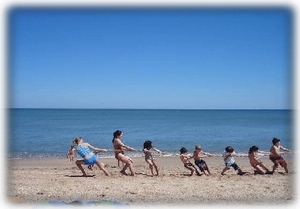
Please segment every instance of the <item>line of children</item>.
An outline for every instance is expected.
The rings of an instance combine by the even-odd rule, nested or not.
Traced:
[[[277,169],[280,164],[284,169],[287,174],[288,172],[287,164],[279,151],[282,150],[288,152],[292,151],[280,145],[280,139],[274,137],[272,141],[273,145],[269,152],[260,151],[258,147],[254,145],[254,146],[250,147],[248,154],[249,161],[251,166],[255,169],[253,174],[273,174],[276,169]],[[203,152],[200,145],[196,145],[195,150],[192,157],[189,155],[187,150],[184,146],[180,150],[180,158],[184,165],[184,167],[190,170],[192,175],[195,169],[192,165],[188,160],[189,159],[194,158],[196,164],[203,173],[207,175],[205,172],[206,169],[209,175],[210,173],[208,167],[205,161],[201,158],[205,156],[216,156],[206,152]],[[221,172],[221,175],[224,175],[226,171],[232,167],[236,170],[238,175],[250,174],[247,172],[243,172],[237,164],[233,156],[245,156],[243,155],[237,155],[234,151],[233,147],[227,146],[224,151],[222,155],[225,165],[225,166]],[[263,164],[258,155],[269,155],[269,159],[274,163],[272,172]]]
[[[254,174],[273,174],[280,164],[284,169],[287,174],[288,172],[287,164],[279,150],[290,152],[292,151],[280,145],[280,139],[274,137],[272,141],[273,144],[269,152],[260,151],[258,147],[254,145],[249,149],[248,156],[250,164],[254,169]],[[103,163],[99,163],[96,153],[92,152],[107,151],[103,149],[96,148],[87,143],[83,143],[82,137],[77,137],[67,154],[67,158],[73,161],[74,159],[74,151],[77,151],[83,158],[83,160],[77,160],[76,164],[85,177],[86,175],[81,165],[83,164],[87,164],[91,170],[94,163],[107,175],[110,175],[104,167]],[[216,155],[203,151],[201,145],[196,145],[192,155],[189,154],[187,149],[183,146],[180,150],[180,159],[186,169],[190,170],[190,177],[196,172],[200,176],[202,175],[194,165],[190,161],[190,159],[194,159],[194,163],[204,175],[211,175],[207,163],[201,158],[216,156]],[[121,130],[116,134],[117,130],[114,134],[114,148],[116,155],[116,159],[123,162],[124,166],[120,173],[125,173],[126,168],[130,168],[131,175],[134,176],[133,164],[131,159],[124,155],[124,147],[128,150],[136,150],[122,143],[120,141],[122,134]],[[222,155],[225,165],[225,166],[221,172],[221,176],[232,167],[236,171],[238,175],[243,175],[250,172],[243,172],[237,164],[233,156],[244,156],[236,154],[233,147],[227,145]],[[158,177],[159,173],[158,166],[152,150],[161,154],[162,152],[155,148],[150,140],[146,140],[143,145],[143,152],[145,156],[145,161],[149,166],[152,176],[154,176],[154,168]],[[273,168],[271,172],[262,162],[259,155],[263,156],[265,155],[269,155],[269,159],[274,163]],[[96,158],[93,162],[86,159],[86,155],[96,157]],[[88,151],[89,153],[82,154],[82,150]],[[115,144],[118,139],[119,144]],[[90,147],[93,150],[89,150]]]

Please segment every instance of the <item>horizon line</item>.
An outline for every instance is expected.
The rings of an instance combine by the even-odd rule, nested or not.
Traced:
[[[293,108],[73,108],[63,107],[59,108],[55,107],[9,107],[5,109],[52,109],[71,110],[293,110]]]

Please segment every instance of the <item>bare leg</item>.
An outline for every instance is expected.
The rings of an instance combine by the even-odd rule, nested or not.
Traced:
[[[265,174],[257,165],[252,165],[252,167],[256,169],[257,173],[262,175]]]
[[[109,172],[105,169],[105,167],[103,163],[99,163],[99,162],[100,161],[96,162],[96,164],[100,169],[101,170],[108,176],[110,176]]]
[[[189,169],[191,172],[190,176],[192,176],[194,174],[195,170],[196,169],[188,165],[185,165],[185,168]]]
[[[270,171],[266,166],[261,163],[258,165],[263,168],[266,172],[270,172]]]
[[[157,177],[159,174],[158,167],[155,161],[153,163],[156,173]]]
[[[208,170],[207,171],[210,176],[211,174],[208,167],[206,163],[205,163],[203,167],[204,170]],[[207,174],[205,173],[204,171],[205,175]]]
[[[78,160],[75,162],[77,166],[81,171],[83,174],[83,176],[87,177],[85,176],[87,176],[83,168],[82,169],[82,164],[84,164],[84,160]]]
[[[125,170],[129,167],[130,173],[131,171],[131,176],[134,176],[135,174],[133,167],[133,164],[131,160],[128,160],[125,165],[121,171],[121,173],[126,174]]]
[[[222,170],[221,175],[224,175],[225,172],[231,168],[226,167]]]
[[[283,159],[281,159],[279,163],[280,163],[280,164],[284,169],[287,174],[288,172],[288,170],[286,161]]]
[[[149,166],[152,176],[154,176],[153,169],[153,164],[149,164]]]
[[[285,172],[288,173],[288,169],[287,166],[288,165],[284,166]]]
[[[272,162],[274,163],[272,172],[274,172],[278,167],[278,161],[276,160]]]
[[[191,173],[190,176],[192,176],[193,175],[195,170],[193,169],[191,169]]]
[[[151,160],[147,160],[147,162],[149,165],[149,166],[152,176],[154,176],[153,170],[154,164],[155,163]]]
[[[127,160],[129,161],[129,168],[131,172],[131,176],[134,176],[135,174],[135,172],[133,166],[133,162],[131,160]]]
[[[127,175],[128,174],[124,171],[129,167],[129,164],[126,163],[126,165],[125,163],[121,171],[119,171],[123,174]]]
[[[130,172],[131,170],[131,175],[134,176],[135,174],[133,167],[133,163],[131,159],[130,158],[126,156],[121,153],[119,153],[118,157],[118,161],[119,159],[122,163],[126,163],[125,164],[123,168],[120,172],[124,174],[126,174],[125,171],[129,166]]]

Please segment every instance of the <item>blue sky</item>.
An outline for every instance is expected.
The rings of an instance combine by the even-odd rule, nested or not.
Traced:
[[[179,8],[170,10],[161,8],[155,9],[101,8],[95,9],[79,8],[75,11],[70,8],[61,9],[41,8],[29,9],[15,8],[9,12],[9,78],[9,106],[16,108],[150,108],[191,109],[284,109],[291,108],[293,91],[292,86],[292,34],[293,20],[292,11],[285,8],[227,9],[189,9]]]

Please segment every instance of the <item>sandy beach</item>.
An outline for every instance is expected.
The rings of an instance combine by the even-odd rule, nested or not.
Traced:
[[[122,175],[115,159],[113,158],[100,158],[101,162],[105,163],[107,168],[111,174],[110,178],[97,168],[91,171],[84,167],[89,177],[83,177],[81,172],[76,166],[74,162],[70,162],[66,159],[9,160],[7,163],[8,170],[6,173],[7,186],[6,190],[7,204],[14,206],[40,204],[52,202],[59,202],[70,204],[81,202],[97,201],[107,203],[117,203],[121,205],[140,206],[167,205],[165,206],[180,205],[210,205],[225,204],[266,205],[293,205],[296,201],[296,184],[295,186],[296,174],[295,163],[291,158],[287,159],[289,171],[286,175],[283,168],[279,167],[273,175],[253,175],[253,169],[250,167],[248,158],[244,157],[236,157],[236,161],[242,170],[250,173],[249,175],[238,176],[232,167],[223,177],[220,173],[224,166],[223,161],[221,157],[211,157],[205,158],[211,172],[210,176],[203,175],[199,176],[195,175],[189,176],[189,170],[185,169],[178,156],[172,157],[156,157],[161,175],[152,177],[148,166],[142,157],[137,158],[133,158],[136,176],[130,176]],[[266,156],[261,159],[265,165],[271,169],[272,163]]]

